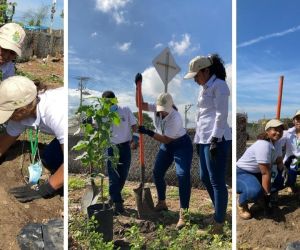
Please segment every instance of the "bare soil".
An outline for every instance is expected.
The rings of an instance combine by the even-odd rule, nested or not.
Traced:
[[[279,193],[278,208],[276,208],[271,216],[265,217],[263,211],[256,213],[252,219],[248,220],[242,220],[237,215],[237,249],[286,249],[288,243],[298,241],[300,240],[300,193],[292,195],[288,194],[286,190],[283,190]]]
[[[49,219],[60,218],[63,216],[63,197],[56,197],[46,200],[42,199],[23,204],[17,201],[13,196],[8,193],[8,190],[13,187],[25,185],[23,174],[21,172],[21,165],[25,170],[29,164],[29,156],[24,157],[23,142],[19,141],[9,149],[7,153],[6,161],[1,164],[0,168],[1,172],[0,177],[0,233],[0,249],[10,250],[19,249],[16,238],[22,228],[28,223],[36,222],[39,223],[46,223]],[[41,59],[37,59],[24,63],[19,63],[16,65],[17,69],[17,74],[25,75],[31,79],[40,79],[45,85],[53,87],[58,87],[63,85],[63,59],[60,59],[59,62],[52,62],[50,59],[46,64]],[[48,137],[42,136],[40,142],[47,142]],[[26,140],[25,145],[25,149],[30,148]],[[24,140],[21,135],[21,140]]]

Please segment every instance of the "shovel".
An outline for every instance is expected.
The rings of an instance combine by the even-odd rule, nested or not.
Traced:
[[[149,187],[145,187],[145,172],[144,153],[144,149],[143,136],[144,135],[140,134],[139,139],[139,157],[140,161],[141,177],[141,181],[138,187],[134,189],[136,204],[137,209],[139,218],[150,216],[154,213],[154,205],[150,189]],[[141,85],[141,81],[137,83],[137,87],[138,97],[137,95],[139,109],[138,114],[139,125],[142,125],[143,121],[142,116],[142,100]]]
[[[93,178],[90,178],[90,184],[88,184],[86,190],[81,199],[81,208],[85,215],[86,213],[87,215],[87,208],[92,205],[96,204],[97,201],[100,195],[100,188],[97,186],[96,185]]]

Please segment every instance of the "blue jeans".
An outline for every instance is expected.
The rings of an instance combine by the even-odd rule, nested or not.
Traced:
[[[131,162],[131,153],[129,141],[124,143],[120,144],[117,145],[119,152],[119,162],[115,170],[112,166],[110,161],[107,162],[107,167],[109,179],[109,191],[110,197],[113,202],[123,202],[122,195],[121,197],[121,192],[125,184],[128,174]],[[111,147],[108,149],[108,153],[111,157],[113,155],[113,151]]]
[[[161,144],[159,151],[157,155],[153,171],[154,180],[156,187],[159,200],[166,200],[166,184],[164,179],[166,172],[173,162],[175,160],[176,173],[178,180],[179,187],[180,205],[181,208],[189,208],[189,204],[191,191],[190,174],[191,165],[192,161],[193,150],[192,143],[190,138],[187,134],[167,144]]]
[[[246,171],[239,168],[238,167],[236,172],[237,176],[237,193],[240,194],[239,197],[239,204],[242,205],[247,204],[250,202],[256,202],[259,198],[263,196],[263,189],[261,183],[261,173],[251,173]]]
[[[292,162],[296,157],[293,155],[292,155],[286,160],[285,165],[288,169],[288,177],[287,181],[286,186],[290,186],[291,187],[295,186],[297,178],[297,171],[300,166],[296,166],[296,167],[292,169],[293,168],[290,168]]]
[[[41,156],[41,160],[45,168],[47,168],[50,172],[52,174],[56,172],[59,167],[63,164],[64,160],[63,153],[61,146],[58,140],[55,138],[46,146]]]
[[[237,193],[240,194],[239,197],[239,204],[242,205],[246,204],[250,202],[255,202],[260,198],[263,196],[264,192],[262,185],[262,177],[261,173],[251,173],[239,168],[237,168]],[[282,172],[279,171],[278,174],[275,179],[271,186],[271,193],[276,192],[284,188],[284,179],[282,176]]]
[[[231,146],[231,141],[227,141],[223,140],[223,141],[217,143],[217,155],[215,161],[211,159],[209,149],[211,144],[199,144],[200,170],[200,179],[204,184],[208,192],[213,204],[215,209],[215,213],[214,217],[215,221],[219,223],[223,223],[225,219],[228,200],[228,192],[225,179],[226,175],[227,152],[229,147]]]

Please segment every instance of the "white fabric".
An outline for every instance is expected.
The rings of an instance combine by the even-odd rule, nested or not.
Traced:
[[[230,93],[229,89],[226,82],[217,78],[214,74],[204,86],[200,86],[200,90],[197,103],[198,111],[196,118],[196,124],[197,124],[195,137],[194,139],[194,143],[201,144],[207,144],[211,142],[212,137],[217,137],[220,141],[224,135],[225,140],[232,140],[231,130],[227,122],[228,112],[228,100]]]
[[[170,138],[175,139],[181,137],[186,134],[186,132],[183,126],[183,121],[181,116],[179,112],[172,108],[171,112],[164,118],[162,120],[160,116],[157,116],[156,109],[156,105],[154,104],[148,104],[148,110],[154,112],[154,121],[156,129],[156,130],[159,134],[164,135]]]
[[[258,140],[248,148],[240,159],[238,160],[237,165],[240,168],[246,171],[253,173],[260,173],[260,169],[258,165],[259,164],[270,164],[270,169],[273,164],[275,164],[277,158],[282,155],[280,143],[276,142],[274,146],[271,142],[264,140]]]
[[[121,122],[119,126],[115,126],[115,124],[112,128],[112,136],[111,140],[113,144],[118,144],[123,143],[129,141],[131,141],[132,137],[132,131],[131,133],[132,126],[136,124],[136,119],[133,114],[129,107],[121,107],[119,105],[117,111],[121,119]]]
[[[282,146],[286,146],[286,151],[284,159],[284,162],[291,156],[293,155],[300,159],[300,138],[297,138],[296,131],[295,127],[293,127],[289,129],[284,131],[283,136],[281,139],[281,144]]]
[[[62,145],[64,142],[64,126],[66,122],[64,110],[65,102],[64,104],[65,95],[64,88],[56,88],[58,89],[48,90],[43,93],[39,94],[40,101],[37,106],[36,115],[37,115],[36,119],[32,118],[25,119],[19,122],[10,120],[7,125],[7,133],[12,136],[19,136],[27,128],[38,128],[41,132],[55,136]]]
[[[13,62],[11,61],[5,63],[1,65],[0,64],[0,69],[2,72],[2,81],[8,78],[9,77],[14,76],[15,74],[15,66]]]

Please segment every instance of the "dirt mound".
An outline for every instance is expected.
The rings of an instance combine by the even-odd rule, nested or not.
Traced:
[[[279,197],[278,206],[270,217],[266,218],[262,212],[257,213],[253,219],[245,221],[237,217],[237,245],[239,249],[286,249],[288,243],[300,240],[300,193],[291,196],[286,193],[286,191],[282,191]]]

